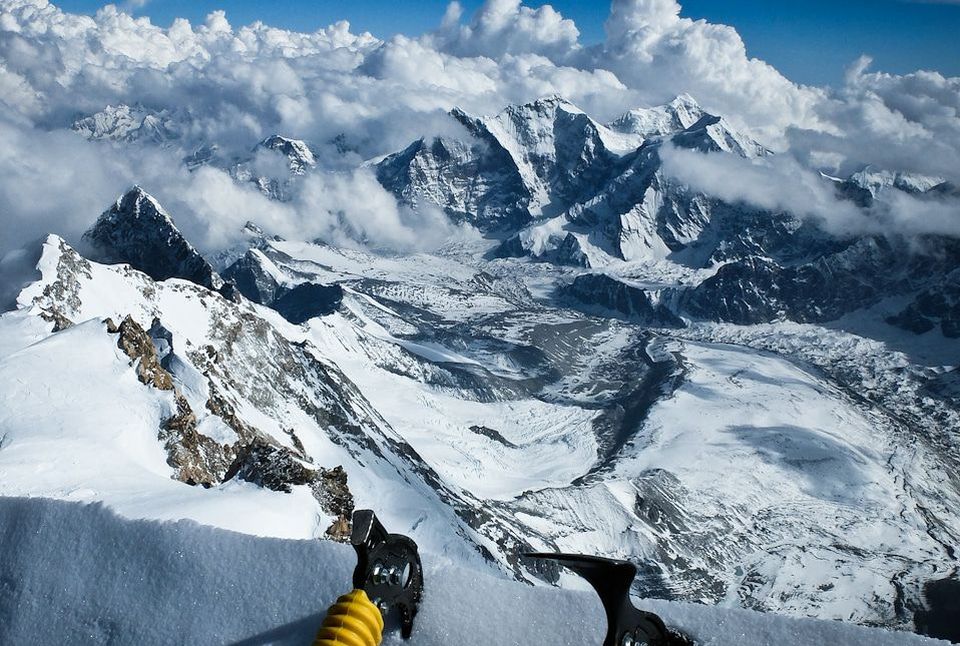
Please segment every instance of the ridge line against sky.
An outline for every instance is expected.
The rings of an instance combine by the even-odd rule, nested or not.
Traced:
[[[797,83],[816,85],[841,85],[846,68],[864,53],[874,59],[876,69],[900,75],[920,69],[937,71],[947,76],[960,76],[960,0],[818,0],[775,2],[760,0],[684,0],[682,16],[735,27],[745,41],[749,55],[765,60]],[[130,0],[114,3],[121,9],[139,16],[148,16],[157,25],[166,26],[179,16],[199,25],[212,10],[223,9],[230,21],[239,27],[259,20],[272,26],[309,32],[346,19],[354,32],[367,31],[382,39],[398,33],[414,37],[437,28],[443,17],[449,0],[422,0],[399,4],[385,0],[358,0],[348,3],[326,1],[288,0],[282,3],[264,3],[253,0]],[[599,0],[554,0],[523,3],[534,8],[549,4],[565,17],[574,21],[584,44],[598,43],[604,39],[603,24],[609,12],[609,3]],[[54,3],[66,11],[92,14],[107,3],[100,0],[65,0]],[[461,3],[463,16],[469,16],[481,6],[483,0],[465,0]]]

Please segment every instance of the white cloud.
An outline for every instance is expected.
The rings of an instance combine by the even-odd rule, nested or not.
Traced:
[[[292,232],[311,222],[310,209],[318,210],[316,235],[342,236],[346,230],[376,244],[409,245],[418,226],[447,233],[436,214],[406,213],[363,172],[345,173],[343,168],[401,148],[417,137],[458,131],[444,113],[455,105],[475,113],[494,113],[506,105],[560,93],[602,119],[631,108],[661,102],[685,92],[784,153],[784,166],[770,181],[817,166],[850,172],[869,162],[893,170],[911,170],[960,180],[960,81],[928,71],[899,76],[870,71],[865,59],[852,66],[844,87],[837,91],[796,85],[763,61],[749,58],[740,36],[730,27],[682,18],[676,0],[613,0],[604,43],[584,48],[575,24],[547,5],[531,8],[515,0],[487,0],[473,16],[464,16],[462,6],[452,2],[436,31],[418,38],[353,33],[346,21],[306,34],[261,25],[233,26],[224,12],[214,12],[199,26],[179,18],[167,29],[108,5],[92,17],[66,14],[44,0],[1,0],[0,11],[0,131],[5,148],[0,154],[0,224],[16,236],[0,239],[0,256],[29,236],[51,230],[75,236],[130,183],[141,182],[183,219],[198,244],[213,246],[227,238],[241,219],[268,220],[279,230],[289,221]],[[274,132],[309,140],[320,148],[322,170],[289,205],[272,203],[213,169],[190,175],[179,166],[179,157],[201,142],[216,141],[226,154],[246,155],[255,141]],[[180,145],[164,151],[96,146],[63,131],[77,115],[95,113],[108,104],[139,102],[152,109],[181,110],[192,117]],[[834,209],[828,199],[803,184],[784,205],[811,203]],[[327,143],[342,132],[356,152],[340,158]],[[350,191],[371,197],[368,204],[351,204]],[[752,196],[761,202],[775,199],[775,192]]]
[[[947,78],[936,72],[920,71],[905,75],[867,72],[872,61],[865,56],[854,63],[848,72],[845,85],[839,92],[815,106],[820,118],[832,125],[831,131],[800,128],[793,128],[787,132],[793,154],[814,163],[818,156],[831,155],[839,161],[834,171],[842,174],[854,171],[869,163],[892,171],[915,172],[947,178],[960,184],[960,78]]]
[[[461,56],[480,56],[497,57],[507,54],[535,53],[558,58],[566,57],[571,51],[578,48],[579,31],[573,21],[565,18],[550,5],[543,5],[535,9],[521,5],[521,0],[486,0],[467,25],[460,25],[462,8],[457,1],[449,5],[440,28],[430,41],[444,51]]]
[[[150,0],[125,0],[121,6],[123,10],[128,13],[132,13],[144,8],[150,3]]]
[[[666,145],[661,152],[664,174],[697,190],[733,204],[742,203],[754,208],[774,212],[787,212],[799,217],[811,219],[827,231],[843,237],[867,234],[876,235],[905,235],[909,237],[930,234],[960,236],[960,199],[948,197],[917,197],[898,191],[889,191],[869,209],[864,209],[839,196],[832,181],[802,165],[791,156],[783,155],[750,160],[718,153],[706,154]]]

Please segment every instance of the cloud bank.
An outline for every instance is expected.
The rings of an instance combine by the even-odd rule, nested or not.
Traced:
[[[765,181],[779,182],[777,191],[739,196],[776,209],[811,203],[852,227],[857,222],[834,203],[820,200],[808,180],[818,170],[847,175],[869,164],[894,171],[925,173],[960,183],[960,80],[924,70],[902,76],[870,71],[867,57],[853,64],[840,90],[796,85],[765,62],[751,58],[734,28],[684,18],[676,0],[613,0],[603,43],[585,47],[575,24],[548,5],[532,8],[516,0],[488,0],[471,16],[453,1],[433,31],[416,38],[353,32],[346,21],[306,34],[255,24],[235,27],[223,11],[212,12],[202,25],[179,19],[166,28],[109,5],[92,17],[68,14],[45,0],[0,0],[0,209],[0,258],[51,229],[73,240],[122,191],[135,181],[156,195],[200,248],[212,249],[227,243],[248,218],[272,230],[339,241],[360,239],[374,245],[408,249],[457,233],[436,213],[412,213],[398,206],[359,163],[401,148],[417,137],[451,131],[446,112],[456,106],[477,114],[495,113],[507,105],[553,94],[564,96],[603,121],[634,107],[662,103],[681,93],[690,93],[706,108],[756,137],[783,157]],[[321,168],[291,203],[273,203],[214,168],[188,173],[179,160],[200,145],[216,141],[224,155],[246,156],[256,141],[275,132],[317,143]],[[172,147],[120,146],[86,141],[67,130],[74,119],[120,103],[187,114],[186,129]],[[691,158],[673,169],[696,183],[691,167],[723,177],[715,162]],[[729,182],[709,185],[720,194]],[[732,166],[724,172],[754,172]]]

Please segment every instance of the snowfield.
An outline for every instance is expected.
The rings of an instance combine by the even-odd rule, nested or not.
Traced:
[[[356,555],[351,548],[322,541],[261,538],[190,523],[125,520],[103,506],[35,498],[0,498],[0,644],[231,644],[235,646],[309,645],[328,605],[348,590]],[[591,593],[527,586],[435,560],[428,552],[423,557],[427,590],[411,641],[403,642],[395,629],[387,635],[384,644],[419,646],[483,646],[493,643],[514,646],[560,645],[583,646],[599,645],[605,629],[600,601]],[[688,632],[700,646],[806,646],[817,643],[839,646],[902,646],[947,643],[916,636],[829,622],[791,619],[774,615],[678,603],[646,602],[638,604],[661,614],[668,624]]]
[[[410,534],[439,567],[543,583],[517,556],[528,549],[596,554],[633,561],[641,570],[634,591],[644,597],[911,629],[897,604],[915,602],[925,582],[943,578],[952,529],[938,525],[930,509],[949,520],[947,494],[929,476],[931,455],[918,442],[905,443],[893,419],[858,400],[814,366],[754,348],[696,340],[699,328],[653,331],[532,301],[522,282],[541,280],[538,266],[497,262],[480,271],[445,255],[381,256],[312,244],[268,242],[254,254],[277,283],[340,281],[345,291],[339,310],[294,326],[273,310],[245,300],[235,303],[184,280],[156,281],[123,265],[107,266],[84,260],[55,235],[44,244],[39,281],[22,291],[19,310],[0,316],[0,494],[100,503],[127,518],[154,521],[187,520],[252,536],[308,540],[320,538],[334,519],[303,484],[284,494],[234,477],[204,489],[177,482],[157,432],[177,408],[173,393],[144,385],[102,320],[132,315],[146,330],[156,316],[170,337],[152,342],[168,356],[172,380],[197,416],[197,432],[222,444],[237,441],[236,428],[207,406],[215,391],[228,394],[238,417],[320,468],[342,465],[357,506],[374,508],[392,531]],[[554,572],[545,581],[574,589],[581,583],[569,573]],[[74,322],[58,332],[47,319],[52,309]]]

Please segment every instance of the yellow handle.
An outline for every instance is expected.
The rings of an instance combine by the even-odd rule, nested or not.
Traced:
[[[313,643],[313,646],[377,646],[381,645],[384,623],[381,612],[370,600],[364,590],[356,589],[340,597],[334,605],[330,607]]]

